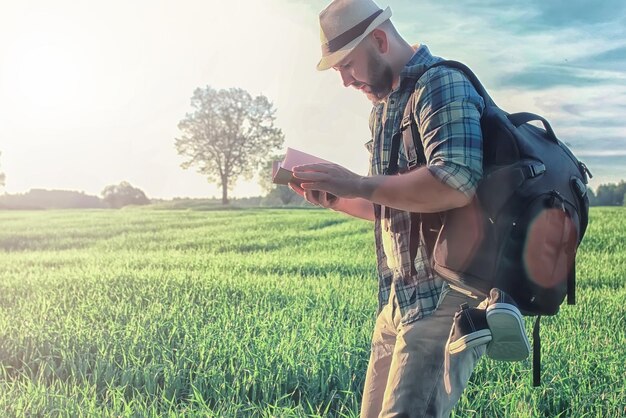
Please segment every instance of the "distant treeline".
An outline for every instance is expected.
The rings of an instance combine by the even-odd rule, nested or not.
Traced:
[[[0,195],[0,209],[13,210],[70,209],[84,209],[91,208],[95,209],[112,208],[116,209],[131,205],[146,205],[151,203],[143,191],[135,187],[124,181],[117,185],[110,185],[105,188],[102,193],[102,198],[76,191],[62,190],[31,189],[29,192],[21,194],[8,194]]]
[[[0,210],[27,210],[87,208],[101,209],[122,206],[96,196],[88,195],[83,192],[60,190],[33,189],[23,194],[8,194],[0,195]],[[302,198],[289,191],[275,189],[265,196],[232,199],[229,206],[234,207],[269,207],[288,206],[292,207],[309,206]],[[626,206],[626,181],[623,180],[616,184],[612,183],[600,185],[595,192],[589,188],[590,206]],[[214,198],[175,198],[173,199],[147,199],[141,204],[150,203],[156,209],[218,209],[223,206],[222,199]],[[140,204],[130,201],[126,204]]]
[[[589,193],[590,202],[591,206],[626,206],[626,181],[622,180],[618,184],[612,183],[600,185],[594,193],[590,188]]]
[[[103,200],[96,196],[88,195],[83,192],[60,190],[31,189],[29,192],[22,194],[6,194],[0,196],[0,209],[24,209],[28,210],[49,209],[90,208],[108,208],[108,206]]]
[[[102,209],[122,207],[109,199],[103,199],[99,197],[75,191],[59,190],[33,189],[26,193],[20,194],[8,194],[0,195],[0,210],[35,210],[58,209]],[[175,198],[173,199],[148,199],[147,203],[151,204],[156,209],[195,209],[200,210],[225,208],[220,198]],[[257,207],[300,206],[308,206],[301,198],[296,195],[286,203],[280,200],[279,196],[273,195],[232,199],[229,206],[234,208]],[[129,204],[139,204],[136,202],[129,202]]]

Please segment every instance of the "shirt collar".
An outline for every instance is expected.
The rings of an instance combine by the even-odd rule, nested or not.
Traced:
[[[422,74],[429,67],[442,59],[442,58],[433,56],[426,45],[422,44],[417,44],[413,46],[415,52],[411,59],[409,60],[400,74],[400,85],[405,78],[414,78]]]
[[[411,47],[416,51],[400,73],[398,87],[392,91],[376,105],[373,107],[381,111],[388,100],[393,95],[402,90],[405,79],[412,79],[413,83],[431,66],[437,62],[442,60],[442,58],[432,55],[426,45],[422,44],[416,44]]]

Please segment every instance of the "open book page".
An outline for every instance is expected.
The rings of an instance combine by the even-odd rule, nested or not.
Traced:
[[[318,163],[332,163],[329,161],[291,148],[287,148],[287,152],[283,161],[277,161],[273,162],[273,171],[272,175],[274,183],[287,185],[286,184],[291,181],[296,181],[293,176],[292,172],[293,168],[300,165]]]

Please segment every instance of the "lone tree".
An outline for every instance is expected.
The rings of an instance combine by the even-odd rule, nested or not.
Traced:
[[[241,177],[249,179],[263,163],[268,155],[283,146],[284,137],[281,130],[274,126],[275,110],[272,103],[263,94],[253,98],[247,91],[237,88],[217,90],[207,86],[203,89],[197,87],[190,102],[193,108],[178,125],[183,136],[174,140],[178,153],[187,159],[180,165],[185,169],[195,165],[198,171],[208,177],[209,181],[218,183],[222,189],[222,204],[228,204],[228,189]]]
[[[120,208],[129,205],[145,205],[151,203],[143,191],[134,187],[124,180],[118,185],[112,185],[106,186],[102,192],[102,199],[112,208]]]

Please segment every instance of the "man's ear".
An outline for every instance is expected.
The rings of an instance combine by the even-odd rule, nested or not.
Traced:
[[[371,33],[373,43],[378,52],[382,54],[386,53],[389,49],[389,43],[387,34],[383,30],[379,29],[374,29]]]

